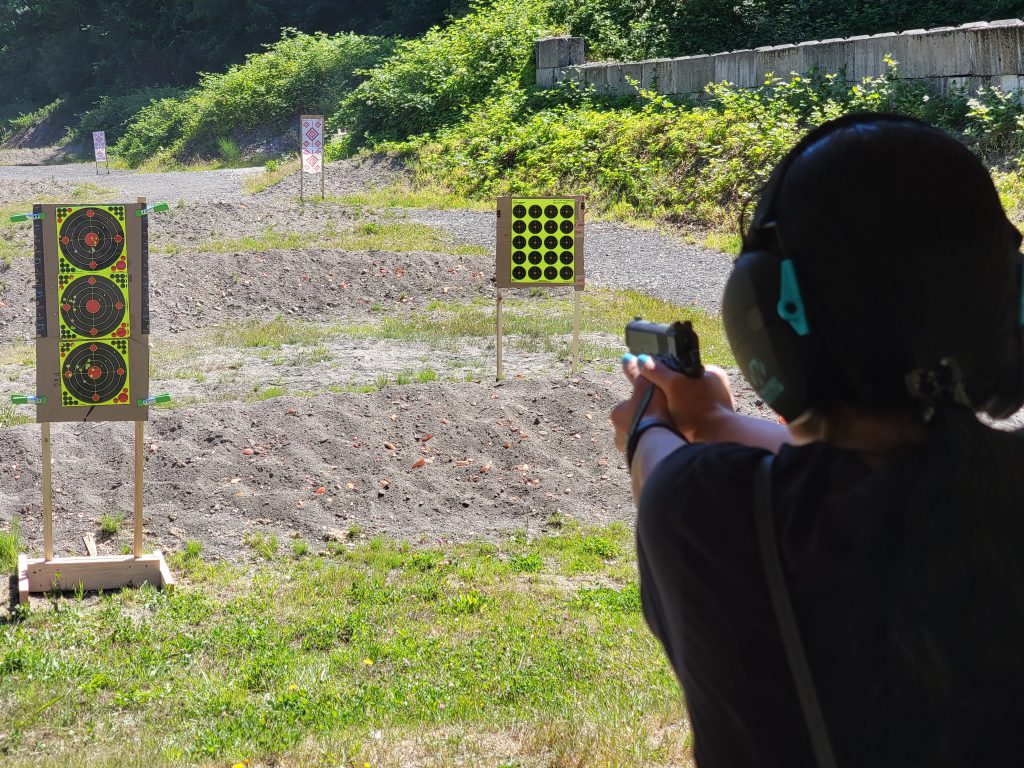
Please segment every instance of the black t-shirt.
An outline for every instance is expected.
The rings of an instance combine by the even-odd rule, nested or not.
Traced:
[[[700,768],[727,766],[813,766],[813,755],[768,594],[755,528],[753,478],[765,451],[734,444],[698,444],[681,447],[658,465],[646,483],[639,504],[637,530],[642,599],[648,623],[663,644],[684,689],[693,729],[696,758]],[[900,510],[905,503],[901,490],[886,472],[873,470],[855,454],[821,443],[781,449],[773,468],[773,513],[783,568],[838,765],[919,765],[920,740],[936,738],[912,711],[892,722],[877,723],[878,704],[888,696],[884,671],[894,658],[885,638],[886,614],[901,533]],[[1001,746],[988,743],[998,764],[1024,764],[1024,747],[1011,760]],[[1022,680],[1006,682],[1020,689]]]

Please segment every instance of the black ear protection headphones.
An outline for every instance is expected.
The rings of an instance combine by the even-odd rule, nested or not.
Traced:
[[[809,134],[790,152],[769,181],[764,201],[745,241],[745,248],[736,261],[723,293],[722,313],[726,334],[736,360],[746,379],[762,399],[788,422],[794,422],[822,402],[820,367],[821,340],[814,335],[813,317],[809,317],[801,293],[796,266],[785,250],[784,237],[775,218],[775,199],[790,167],[809,147],[835,132],[850,126],[897,122],[915,124],[915,120],[891,115],[855,115],[835,121]],[[1015,322],[1019,330],[1010,341],[1014,346],[1003,359],[1014,361],[1015,368],[986,402],[970,406],[995,418],[1006,418],[1024,405],[1024,258],[1016,248],[1018,262],[1017,273],[1020,289],[1020,301]]]

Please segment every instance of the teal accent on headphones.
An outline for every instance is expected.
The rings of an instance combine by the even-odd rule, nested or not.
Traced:
[[[792,259],[787,258],[781,261],[780,272],[780,296],[777,306],[777,311],[780,317],[788,323],[799,336],[803,337],[809,335],[809,326],[807,322],[804,306],[800,292]]]

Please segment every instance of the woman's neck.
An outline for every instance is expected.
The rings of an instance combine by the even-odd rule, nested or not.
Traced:
[[[904,452],[909,448],[924,442],[926,435],[926,425],[922,416],[912,411],[871,409],[845,404],[840,404],[789,427],[794,443],[798,445],[820,441],[857,453],[870,465],[878,466]]]

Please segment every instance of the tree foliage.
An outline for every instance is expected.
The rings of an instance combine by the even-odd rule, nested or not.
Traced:
[[[194,85],[197,72],[220,71],[279,38],[283,27],[309,32],[350,32],[413,35],[466,10],[466,0],[388,0],[379,3],[362,0],[102,0],[0,0],[0,77],[6,86],[0,98],[0,118],[28,111],[62,98],[68,110],[95,103],[101,96],[113,97],[142,88]]]
[[[624,59],[698,54],[827,38],[953,25],[974,21],[1021,17],[1024,13],[1023,0],[781,0],[690,0],[684,3],[672,0],[552,0],[552,19],[586,38],[593,57]]]

